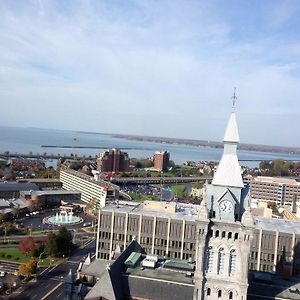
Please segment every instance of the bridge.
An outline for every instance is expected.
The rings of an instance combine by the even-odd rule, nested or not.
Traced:
[[[203,182],[207,180],[212,180],[212,176],[203,176],[199,177],[123,177],[119,178],[113,177],[110,180],[111,183],[119,185],[126,184],[168,184],[173,183],[177,184],[182,183]]]

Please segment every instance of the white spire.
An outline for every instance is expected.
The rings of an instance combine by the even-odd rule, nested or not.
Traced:
[[[241,174],[241,168],[238,161],[237,152],[236,154],[237,149],[237,145],[239,142],[239,137],[236,119],[234,110],[234,106],[228,122],[223,141],[224,141],[224,151],[218,167],[213,179],[212,184],[217,185],[235,187],[244,187],[244,186]]]
[[[223,141],[225,142],[240,143],[239,136],[237,125],[236,118],[234,110],[233,110],[229,119],[226,129]]]

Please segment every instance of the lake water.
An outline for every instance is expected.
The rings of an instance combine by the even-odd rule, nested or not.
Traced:
[[[144,158],[152,156],[156,150],[166,150],[170,152],[170,157],[175,163],[180,164],[187,160],[192,161],[200,161],[204,160],[211,161],[216,161],[220,160],[223,149],[183,145],[135,141],[114,137],[108,134],[87,133],[72,131],[46,129],[28,128],[6,127],[0,126],[0,152],[8,151],[11,153],[21,153],[25,154],[30,152],[35,153],[44,153],[67,154],[90,155],[94,156],[105,149],[112,148],[124,148],[131,158]],[[300,155],[285,153],[262,152],[254,151],[238,151],[238,156],[240,160],[263,160],[282,159],[300,161]],[[98,149],[83,149],[45,148],[40,146],[43,145],[74,146],[72,147],[85,146],[98,147]],[[248,162],[242,161],[241,165],[257,166],[259,162]]]

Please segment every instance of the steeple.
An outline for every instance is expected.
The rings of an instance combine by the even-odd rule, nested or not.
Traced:
[[[244,187],[244,186],[241,174],[241,169],[238,161],[237,152],[237,146],[239,142],[239,136],[234,107],[236,96],[234,91],[233,102],[233,106],[232,110],[226,129],[223,141],[224,143],[224,149],[223,154],[216,172],[213,179],[212,184],[217,185],[233,187]]]

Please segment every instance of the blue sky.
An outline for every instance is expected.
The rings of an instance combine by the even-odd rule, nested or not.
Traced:
[[[242,143],[251,143],[300,146],[300,115],[300,1],[227,1],[175,1],[142,1],[8,1],[0,1],[0,84],[1,114],[0,125],[17,126],[27,126],[103,132],[217,140],[221,140],[231,108],[232,87],[237,87],[237,116]]]

